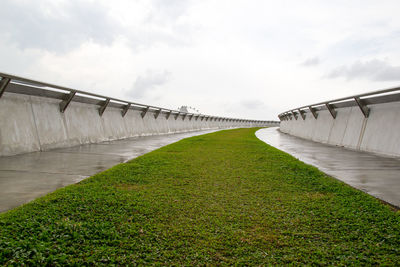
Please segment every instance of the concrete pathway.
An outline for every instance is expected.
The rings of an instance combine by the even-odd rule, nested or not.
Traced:
[[[315,166],[322,171],[352,186],[389,203],[400,208],[400,159],[396,158],[388,158],[369,153],[350,150],[306,140],[286,134],[280,132],[277,127],[258,130],[256,134],[257,137],[268,144],[288,153],[304,162]]]
[[[124,162],[161,147],[188,137],[214,132],[215,130],[208,131],[200,131],[174,134],[140,137],[126,139],[95,144],[84,145],[67,148],[56,149],[44,152],[36,152],[6,157],[0,157],[0,212],[14,208],[53,191],[57,189],[80,181],[86,178],[120,163]]]

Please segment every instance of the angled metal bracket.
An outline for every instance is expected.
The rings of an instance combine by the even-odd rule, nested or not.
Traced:
[[[194,115],[195,114],[191,114],[189,117],[189,121],[191,121]]]
[[[331,104],[327,103],[325,104],[327,108],[331,115],[332,115],[333,119],[335,119],[337,115],[337,113],[333,106]]]
[[[59,105],[60,111],[62,113],[64,113],[66,109],[72,100],[76,93],[75,91],[71,91],[68,96],[67,96],[65,100],[61,101]]]
[[[289,118],[289,120],[292,120],[292,114],[291,113],[287,113],[287,115]]]
[[[1,98],[6,89],[6,88],[8,85],[11,79],[9,78],[3,78],[2,80],[1,78],[0,85],[0,98]]]
[[[316,110],[311,106],[309,106],[309,109],[315,119],[319,118],[318,117],[318,114]]]
[[[299,113],[301,116],[303,120],[305,120],[306,116],[304,111],[300,109],[298,109]]]
[[[172,113],[172,109],[168,114],[167,112],[166,119],[168,120]]]
[[[131,104],[129,103],[122,109],[121,113],[122,117],[124,117],[128,111],[131,106]]]
[[[297,118],[298,118],[296,113],[293,111],[292,112],[292,113],[295,119],[297,120]]]
[[[144,118],[145,117],[150,108],[148,105],[143,112],[142,110],[141,117]]]
[[[177,120],[178,116],[179,118],[180,113],[179,111],[175,116],[175,120]]]
[[[201,120],[202,122],[205,117],[204,114],[202,117],[201,115]]]
[[[104,102],[104,103],[99,109],[99,115],[102,116],[110,101],[110,100],[108,97]]]
[[[155,119],[157,119],[160,114],[162,110],[163,109],[158,109],[160,110],[157,110],[154,116]]]
[[[196,115],[195,121],[196,120],[197,121],[200,116],[201,115]]]
[[[370,110],[363,102],[359,97],[355,97],[354,99],[358,105],[365,118],[368,118]]]
[[[187,115],[187,113],[184,113],[182,117],[182,120],[186,120],[185,119]]]
[[[206,119],[206,121],[208,121],[210,117],[208,116],[204,119]]]

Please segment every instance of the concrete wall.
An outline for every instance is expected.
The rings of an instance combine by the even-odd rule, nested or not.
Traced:
[[[148,112],[143,119],[140,111],[130,109],[124,117],[121,116],[121,109],[108,107],[101,117],[98,111],[99,106],[72,102],[63,114],[59,110],[60,100],[41,97],[24,95],[5,92],[0,99],[0,156],[5,156],[28,152],[48,150],[48,149],[127,138],[137,136],[162,134],[211,129],[219,129],[237,127],[269,126],[261,123],[256,123],[232,121],[221,121],[184,118],[180,115],[176,120],[174,113],[167,119],[165,114],[160,114],[156,120],[153,112]]]
[[[314,141],[348,148],[358,150],[366,151],[388,156],[400,157],[400,102],[394,102],[382,104],[369,105],[370,113],[367,119],[365,118],[358,107],[352,107],[336,109],[337,113],[336,119],[333,119],[328,110],[318,111],[318,118],[316,119],[308,112],[304,121],[299,115],[297,119],[285,120],[281,121],[280,130],[285,133]]]

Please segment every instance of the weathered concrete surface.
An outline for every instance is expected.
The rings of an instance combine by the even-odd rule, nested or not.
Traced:
[[[337,113],[336,119],[333,119],[328,110],[318,111],[318,118],[316,119],[308,112],[304,121],[299,115],[298,120],[293,119],[286,121],[281,121],[280,128],[282,132],[303,138],[323,143],[345,147],[358,150],[372,152],[386,156],[400,157],[400,102],[394,102],[382,104],[369,105],[370,113],[368,118],[365,118],[358,107],[352,107],[336,109]]]
[[[155,118],[155,111],[150,111],[142,118],[142,111],[130,109],[123,118],[119,108],[107,107],[101,117],[99,113],[99,106],[75,102],[71,102],[65,112],[61,113],[59,109],[60,100],[48,98],[10,93],[6,91],[0,99],[0,156],[7,156],[36,151],[44,151],[55,148],[69,147],[77,145],[122,139],[132,137],[184,132],[212,129],[220,129],[242,127],[269,126],[262,122],[217,120],[184,117],[181,113],[177,118],[173,113],[167,120],[167,115],[164,113]]]
[[[255,135],[264,142],[290,154],[304,162],[315,166],[324,172],[352,186],[389,203],[400,208],[400,159],[396,158],[382,157],[371,153],[356,151],[311,141],[292,136],[281,132],[275,127],[258,130]]]
[[[95,144],[89,144],[66,148],[59,148],[44,152],[35,152],[12,156],[4,157],[0,157],[0,212],[11,209],[53,191],[58,188],[81,181],[81,180],[113,166],[131,159],[166,145],[187,137],[203,134],[215,131],[216,130],[210,130],[206,131],[201,131],[154,136],[137,137],[115,141],[111,141]]]

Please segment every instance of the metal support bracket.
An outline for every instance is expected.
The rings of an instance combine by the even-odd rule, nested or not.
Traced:
[[[318,117],[318,114],[316,110],[311,106],[309,106],[309,109],[315,119],[319,118]]]
[[[328,110],[332,116],[334,120],[336,118],[337,114],[336,110],[335,110],[331,104],[327,103],[325,104]]]
[[[194,115],[195,114],[191,114],[189,117],[189,121],[191,121]]]
[[[185,119],[187,115],[187,113],[184,113],[182,117],[182,120],[186,120]]]
[[[6,89],[6,88],[8,85],[11,79],[9,78],[3,78],[0,82],[0,98],[1,98]]]
[[[208,115],[206,118],[206,121],[208,121],[210,117]]]
[[[166,119],[168,120],[172,113],[172,109],[168,114],[167,112]]]
[[[75,91],[71,91],[67,97],[66,98],[66,99],[61,102],[60,102],[59,106],[61,114],[62,113],[64,113],[66,109],[72,100],[76,93]]]
[[[157,119],[160,114],[162,110],[163,109],[158,109],[160,110],[157,110],[154,116],[155,119]]]
[[[300,109],[298,109],[299,112],[303,120],[305,120],[306,116],[304,111]]]
[[[297,120],[297,118],[298,118],[296,113],[293,111],[292,112],[292,113],[295,119]]]
[[[142,111],[141,116],[143,119],[145,117],[150,108],[148,105],[144,111]]]
[[[200,116],[201,115],[196,115],[195,121],[196,120],[197,121]]]
[[[203,121],[203,120],[205,116],[203,116],[205,115],[201,116],[201,121]]]
[[[365,118],[368,118],[370,110],[363,102],[359,97],[355,97],[354,99],[358,105]]]
[[[104,102],[104,103],[99,109],[99,115],[102,116],[104,112],[110,101],[110,100],[108,97]]]
[[[124,117],[128,111],[131,105],[129,102],[122,110],[121,113],[122,117]]]
[[[175,120],[177,120],[178,116],[179,118],[180,113],[179,111],[175,116]]]

